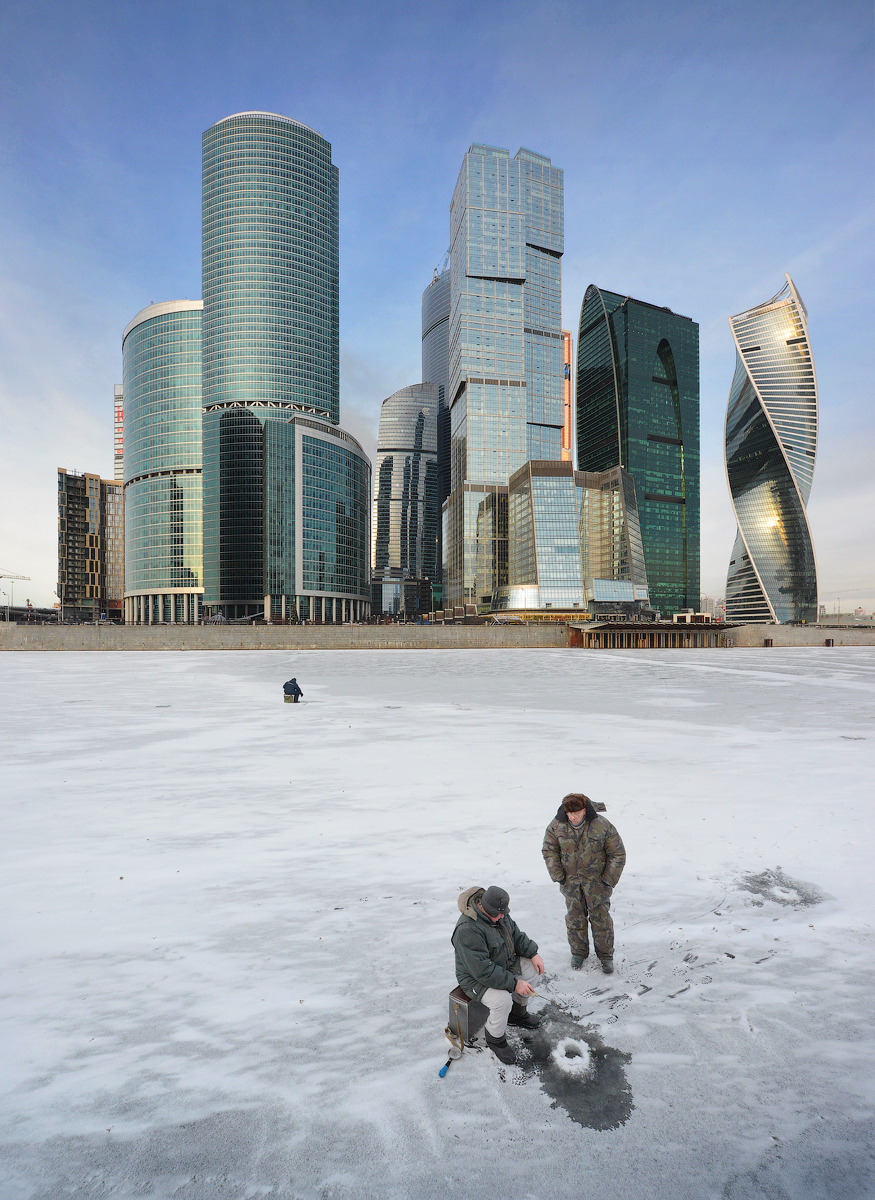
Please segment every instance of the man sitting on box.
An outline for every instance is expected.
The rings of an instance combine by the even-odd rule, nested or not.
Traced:
[[[505,1038],[508,1025],[531,1029],[539,1027],[539,1019],[527,1011],[528,998],[534,990],[531,983],[546,970],[536,943],[520,930],[508,914],[509,897],[507,892],[495,885],[485,889],[477,885],[461,893],[457,903],[461,913],[452,935],[457,982],[468,997],[478,1000],[490,1010],[485,1030],[486,1042],[502,1063],[513,1064],[517,1056]]]

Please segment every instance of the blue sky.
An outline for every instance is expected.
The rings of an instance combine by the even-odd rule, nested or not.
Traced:
[[[120,343],[123,326],[149,301],[200,296],[200,160],[202,131],[219,118],[249,108],[285,113],[317,129],[331,142],[341,181],[341,420],[373,450],[380,403],[393,390],[420,379],[420,295],[448,247],[448,205],[463,154],[472,141],[538,150],[566,171],[563,324],[574,331],[588,282],[692,315],[701,325],[702,437],[702,591],[721,596],[735,528],[722,465],[722,424],[735,358],[726,318],[774,294],[789,270],[808,308],[821,405],[820,448],[809,509],[818,557],[821,603],[875,607],[875,482],[873,478],[873,22],[870,3],[596,3],[276,3],[34,3],[0,12],[0,419],[0,567],[32,576],[14,595],[52,604],[56,574],[56,467],[112,472],[112,391],[121,376]]]

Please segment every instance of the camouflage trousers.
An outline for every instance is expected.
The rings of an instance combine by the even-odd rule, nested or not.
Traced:
[[[614,949],[614,932],[610,909],[612,889],[599,881],[574,882],[561,885],[561,890],[566,902],[566,924],[568,941],[572,955],[586,957],[589,953],[588,925],[592,927],[592,936],[596,954],[601,958],[612,958]]]

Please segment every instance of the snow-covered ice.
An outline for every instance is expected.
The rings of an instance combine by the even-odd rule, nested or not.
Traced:
[[[215,1200],[461,1200],[512,1196],[519,1200],[852,1200],[875,1193],[873,983],[875,651],[860,648],[667,652],[467,651],[4,654],[0,660],[3,742],[2,1017],[3,1145],[0,1200],[120,1196]],[[441,1080],[457,893],[474,882],[507,887],[515,920],[538,941],[549,973],[532,1008],[545,1012],[544,1056],[565,1037],[591,1053],[592,1069],[582,1080],[538,1070],[535,1042],[521,1066],[504,1069],[488,1051],[467,1050]],[[569,789],[604,801],[627,846],[628,866],[615,894],[616,974],[570,970],[561,897],[540,859],[542,832]],[[281,683],[295,674],[306,703],[283,705]],[[561,1088],[577,1087],[584,1106],[573,1114]]]

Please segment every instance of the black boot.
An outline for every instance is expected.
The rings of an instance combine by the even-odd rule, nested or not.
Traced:
[[[508,1020],[508,1025],[530,1029],[535,1029],[540,1027],[540,1021],[538,1017],[528,1012],[527,1006],[514,1002]]]
[[[508,1043],[504,1034],[499,1038],[493,1037],[489,1032],[485,1030],[485,1037],[488,1045],[499,1059],[504,1065],[513,1065],[516,1061],[516,1055],[514,1050]]]

